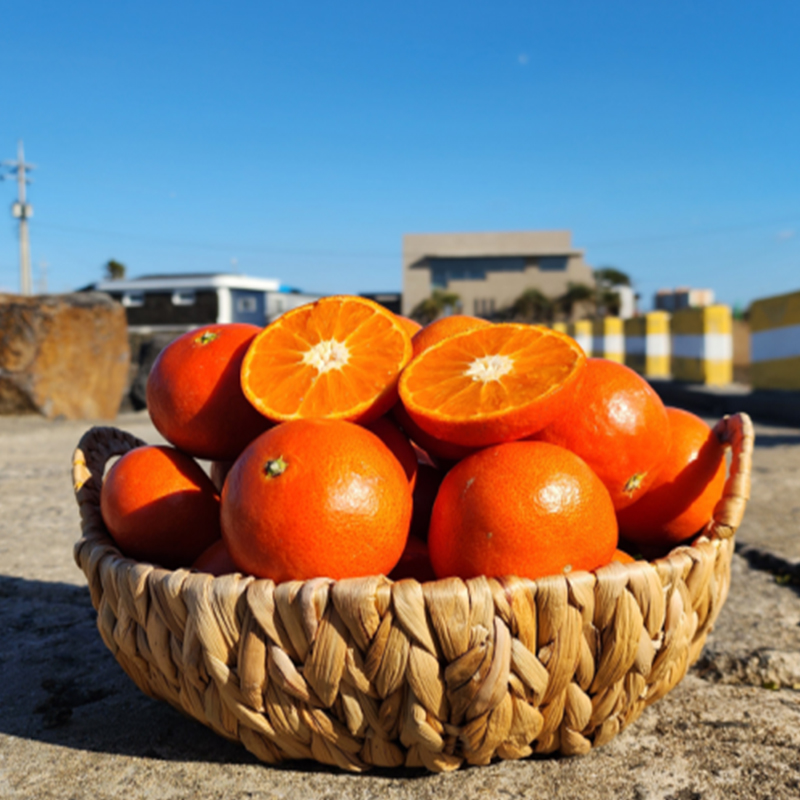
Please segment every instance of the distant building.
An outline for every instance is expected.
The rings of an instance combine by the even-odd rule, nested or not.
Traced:
[[[572,248],[570,231],[531,231],[525,232],[490,233],[414,234],[403,236],[403,282],[402,313],[407,315],[437,288],[460,295],[462,313],[485,317],[489,317],[512,304],[526,289],[535,288],[551,298],[563,295],[572,283],[596,286],[592,270],[584,261],[582,251]]]
[[[243,322],[263,326],[290,309],[317,299],[320,295],[305,293],[282,284],[278,280],[251,277],[226,273],[176,274],[143,276],[135,279],[103,280],[87,288],[108,293],[125,307],[129,329],[133,333],[146,333],[155,331],[188,329],[210,323]]]
[[[675,289],[661,289],[654,295],[654,309],[672,312],[683,309],[705,307],[714,304],[714,292],[710,289],[695,289],[687,287],[679,287]]]
[[[371,300],[383,306],[395,314],[400,314],[402,305],[402,294],[398,292],[384,292],[380,293],[361,293],[360,296]]]
[[[613,291],[617,293],[620,302],[620,306],[618,316],[622,319],[628,319],[637,315],[637,296],[631,286],[620,285],[613,288]]]

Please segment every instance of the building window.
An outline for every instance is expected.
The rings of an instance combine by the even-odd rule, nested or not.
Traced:
[[[473,302],[474,316],[489,318],[493,316],[495,309],[495,298],[475,298]]]
[[[195,292],[191,290],[179,290],[172,293],[172,304],[176,306],[190,306],[195,304],[196,299]]]
[[[257,301],[255,297],[251,296],[237,297],[236,304],[236,311],[239,313],[255,313],[257,310]]]
[[[547,256],[538,258],[538,267],[540,271],[566,271],[568,258],[565,256]]]
[[[127,308],[143,307],[145,300],[143,292],[125,292],[122,296],[122,305]]]
[[[457,280],[485,280],[487,272],[525,272],[525,257],[430,257],[425,264],[431,269],[431,285],[441,289],[447,286],[450,281]]]

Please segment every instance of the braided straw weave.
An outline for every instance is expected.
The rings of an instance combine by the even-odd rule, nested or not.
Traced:
[[[83,537],[75,546],[75,559],[87,577],[102,639],[126,672],[146,694],[166,701],[270,763],[306,758],[352,771],[404,765],[438,771],[541,753],[581,754],[607,742],[679,682],[698,655],[728,593],[733,542],[748,496],[754,435],[749,417],[741,413],[721,420],[713,430],[733,451],[724,494],[699,542],[651,563],[611,564],[592,573],[578,572],[531,581],[518,578],[393,582],[382,576],[337,581],[324,578],[279,584],[236,574],[217,578],[181,569],[170,571],[123,557],[110,539],[100,514],[99,493],[106,460],[144,443],[116,428],[96,427],[85,433],[73,457],[74,486],[81,513]]]

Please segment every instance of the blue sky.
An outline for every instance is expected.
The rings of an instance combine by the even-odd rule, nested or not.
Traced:
[[[98,279],[108,258],[123,260],[131,274],[228,270],[275,278],[316,293],[400,290],[403,233],[567,228],[592,267],[612,265],[630,274],[646,308],[657,288],[684,285],[714,288],[719,301],[746,306],[753,298],[800,289],[800,3],[788,2],[558,2],[248,3],[62,2],[4,3],[0,21],[0,160],[15,157],[18,138],[37,167],[29,192],[34,282],[46,277],[48,291],[66,291]],[[11,183],[0,183],[0,290],[18,290],[17,228],[7,210],[17,191]]]

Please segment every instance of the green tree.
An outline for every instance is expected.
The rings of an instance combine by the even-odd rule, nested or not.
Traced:
[[[126,268],[124,264],[114,259],[110,259],[105,265],[105,277],[110,280],[120,280],[125,278],[126,272]]]
[[[444,314],[450,312],[459,310],[460,306],[460,298],[458,294],[437,289],[427,298],[419,303],[412,310],[410,314],[411,318],[424,325],[428,324]]]
[[[597,283],[607,287],[622,286],[631,286],[631,281],[629,276],[625,273],[613,267],[603,267],[594,271],[594,276]]]
[[[556,303],[558,307],[568,318],[572,316],[575,305],[589,301],[594,302],[596,297],[594,288],[585,284],[574,283],[570,283],[566,292],[557,299]]]
[[[595,299],[596,315],[601,316],[618,316],[620,309],[620,298],[617,289],[621,286],[631,286],[630,277],[625,273],[613,267],[607,266],[593,271],[596,282],[596,295]]]
[[[527,322],[539,323],[552,321],[555,308],[554,302],[537,288],[528,288],[513,303],[510,310],[512,318]]]

